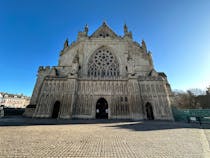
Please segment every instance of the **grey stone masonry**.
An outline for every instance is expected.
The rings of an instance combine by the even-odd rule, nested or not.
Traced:
[[[128,27],[124,25],[124,36],[118,35],[104,22],[92,35],[88,35],[88,26],[86,25],[83,31],[79,32],[76,41],[69,44],[68,40],[65,41],[63,50],[61,50],[58,65],[53,67],[47,66],[39,66],[37,78],[30,104],[36,106],[32,115],[30,112],[24,114],[32,117],[47,118],[53,117],[67,119],[75,118],[92,119],[98,118],[117,119],[125,119],[140,120],[144,119],[167,120],[173,120],[171,109],[171,88],[166,75],[155,70],[152,59],[151,52],[147,50],[145,40],[140,44],[132,40],[132,32],[128,31]]]

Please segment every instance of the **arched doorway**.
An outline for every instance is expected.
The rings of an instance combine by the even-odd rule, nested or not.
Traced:
[[[54,105],[52,114],[52,118],[58,118],[60,107],[60,102],[58,101],[56,101]]]
[[[96,106],[96,119],[108,119],[108,105],[107,101],[103,98],[101,98],[97,101]]]
[[[146,109],[147,119],[150,120],[154,120],[153,108],[151,104],[149,103],[146,104]]]

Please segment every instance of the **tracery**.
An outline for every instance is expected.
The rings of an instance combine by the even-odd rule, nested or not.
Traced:
[[[116,57],[113,54],[108,48],[104,47],[103,47],[99,49],[91,56],[91,57],[88,63],[88,76],[91,77],[115,77],[119,76],[119,64]]]

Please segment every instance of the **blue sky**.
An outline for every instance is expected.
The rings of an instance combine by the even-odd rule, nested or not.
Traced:
[[[0,91],[15,93],[23,93],[27,95],[31,95],[35,84],[37,71],[39,66],[56,65],[58,64],[59,51],[62,49],[65,39],[68,38],[70,42],[76,40],[77,32],[82,30],[86,23],[89,27],[89,34],[95,31],[102,23],[105,20],[110,27],[119,35],[123,35],[123,26],[125,22],[133,34],[134,41],[141,42],[142,38],[146,41],[147,47],[152,53],[155,67],[157,71],[162,71],[166,73],[173,89],[185,90],[191,88],[200,88],[205,89],[210,83],[210,0],[111,0],[22,0],[0,0],[0,69],[1,73],[0,78]]]

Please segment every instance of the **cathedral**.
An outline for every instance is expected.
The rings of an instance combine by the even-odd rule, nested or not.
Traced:
[[[60,53],[57,66],[40,66],[38,70],[37,79],[29,105],[26,109],[24,115],[29,117],[40,118],[75,119],[122,119],[141,120],[145,119],[152,120],[173,120],[171,108],[171,89],[165,73],[156,71],[154,67],[151,52],[147,50],[146,44],[143,40],[140,45],[132,39],[132,34],[124,24],[124,32],[123,36],[118,35],[104,22],[96,31],[90,35],[88,33],[88,26],[86,25],[83,31],[78,32],[77,40],[69,44],[68,40],[65,41],[64,46]]]

